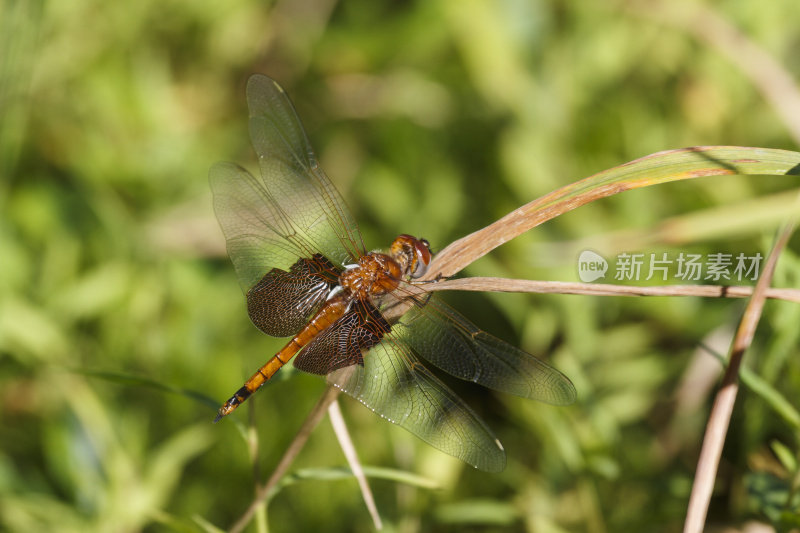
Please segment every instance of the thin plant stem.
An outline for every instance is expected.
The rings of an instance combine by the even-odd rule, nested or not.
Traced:
[[[738,391],[740,366],[745,352],[751,344],[765,304],[767,288],[772,279],[776,263],[781,251],[785,248],[794,228],[794,223],[785,228],[766,261],[764,271],[755,288],[733,341],[728,365],[711,411],[705,433],[690,497],[683,533],[699,533],[703,531],[722,451]]]
[[[609,284],[529,280],[487,277],[474,277],[447,280],[426,284],[422,287],[425,292],[448,290],[492,292],[541,293],[616,296],[690,296],[728,298],[745,298],[753,295],[754,287],[744,286],[695,285],[644,286],[629,286]],[[800,303],[800,289],[791,289],[766,288],[765,297]]]
[[[249,507],[230,529],[231,533],[241,532],[250,522],[254,514],[260,506],[264,505],[276,485],[285,474],[296,457],[302,449],[313,431],[325,414],[329,405],[339,396],[340,390],[332,386],[328,386],[325,392],[311,411],[293,440],[290,444],[270,477],[264,485],[257,487],[255,496]]]
[[[382,522],[377,509],[373,495],[368,483],[362,466],[357,456],[356,449],[347,429],[338,401],[333,401],[328,408],[329,417],[335,433],[347,460],[351,470],[358,483],[366,506],[372,518],[376,530],[382,530]]]

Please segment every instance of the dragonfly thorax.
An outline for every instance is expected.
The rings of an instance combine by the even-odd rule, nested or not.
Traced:
[[[379,296],[392,291],[398,286],[403,276],[402,268],[395,259],[388,255],[376,252],[372,252],[359,258],[358,263],[340,274],[339,279],[339,285],[357,299],[366,299],[371,296]]]

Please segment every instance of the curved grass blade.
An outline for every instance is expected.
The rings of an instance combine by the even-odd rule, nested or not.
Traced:
[[[455,274],[472,262],[502,244],[544,222],[590,202],[629,190],[665,183],[709,176],[728,175],[785,175],[800,176],[800,152],[763,148],[724,146],[702,146],[659,152],[601,172],[556,190],[515,210],[494,223],[454,242],[437,254],[427,273],[422,279],[435,279],[439,276],[449,277]]]
[[[147,387],[161,391],[184,396],[211,408],[215,411],[218,409],[218,401],[198,391],[176,387],[149,378],[127,374],[112,372],[81,369],[74,369],[75,372],[86,376],[93,377],[119,384],[128,386]]]
[[[343,479],[353,478],[354,474],[349,467],[343,466],[339,467],[319,468],[310,468],[300,469],[283,477],[279,483],[273,488],[266,501],[270,500],[284,488],[305,481],[337,481]],[[398,469],[368,466],[363,465],[364,474],[369,478],[387,480],[423,489],[438,490],[442,488],[435,480]]]
[[[742,384],[746,386],[748,390],[760,397],[773,411],[795,430],[800,430],[800,413],[785,396],[772,385],[765,380],[746,366],[742,366],[739,373]],[[706,346],[702,345],[707,352],[720,362],[723,368],[727,368],[728,364],[728,360],[725,356]]]

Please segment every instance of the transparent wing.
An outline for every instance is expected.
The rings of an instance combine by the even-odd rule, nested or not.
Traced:
[[[350,262],[365,252],[359,230],[342,197],[321,169],[295,109],[284,90],[274,80],[262,75],[254,75],[248,80],[247,97],[250,117],[249,126],[251,139],[259,160],[262,177],[267,190],[279,205],[283,215],[276,221],[289,241],[294,243],[307,254],[309,246],[338,265]]]
[[[490,472],[500,472],[505,466],[505,452],[497,439],[483,421],[452,391],[425,368],[405,343],[388,333],[382,342],[372,347],[363,357],[363,366],[358,364],[339,369],[328,375],[328,381],[388,420],[404,428],[434,447],[479,469]]]
[[[558,405],[566,405],[575,402],[576,394],[574,386],[565,375],[532,355],[482,331],[461,315],[433,296],[425,305],[416,306],[403,316],[398,324],[392,326],[392,332],[415,350],[420,356],[446,372],[458,378],[474,382],[491,389]]]
[[[259,159],[261,178],[256,178],[246,170],[232,163],[218,163],[211,168],[209,176],[214,199],[214,207],[227,241],[228,251],[243,289],[246,293],[274,267],[286,271],[300,258],[307,258],[319,253],[338,266],[352,262],[364,251],[360,233],[342,198],[320,168],[300,121],[288,97],[278,84],[266,76],[254,75],[248,82],[247,97],[250,114],[250,133],[252,142]]]

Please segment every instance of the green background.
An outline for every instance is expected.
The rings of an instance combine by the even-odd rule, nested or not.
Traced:
[[[190,531],[229,526],[253,500],[253,478],[268,475],[324,388],[322,379],[286,371],[236,416],[252,425],[244,434],[230,421],[213,426],[214,407],[281,346],[252,327],[212,209],[206,172],[216,160],[230,160],[257,169],[249,143],[244,88],[248,76],[257,71],[277,79],[291,96],[327,173],[350,204],[369,248],[385,247],[398,232],[424,236],[438,249],[559,186],[653,152],[686,146],[723,144],[798,149],[785,116],[766,100],[757,83],[775,87],[779,80],[747,75],[748,56],[713,39],[723,35],[714,17],[724,17],[796,79],[800,76],[800,4],[794,0],[702,3],[513,1],[233,1],[3,1],[0,17],[0,529],[11,531]],[[456,390],[488,421],[508,451],[508,468],[500,475],[483,474],[429,447],[348,399],[340,401],[363,463],[414,472],[436,482],[438,490],[384,480],[371,482],[387,531],[678,531],[681,527],[705,422],[721,364],[699,347],[702,342],[724,353],[745,303],[731,300],[466,294],[446,298],[481,327],[551,362],[571,377],[580,395],[576,405],[560,409],[463,385]],[[629,192],[578,209],[529,232],[478,261],[462,274],[574,282],[578,252],[587,247],[613,258],[619,251],[768,254],[775,230],[788,211],[792,179],[717,177]],[[799,429],[776,414],[765,393],[798,405],[798,304],[769,302],[747,363],[764,379],[768,393],[741,392],[710,511],[710,523],[737,527],[751,519],[792,525],[796,503],[787,491],[796,470]],[[267,523],[271,531],[370,531],[372,526],[354,479],[326,480],[312,477],[284,488],[270,504]],[[324,420],[299,456],[295,469],[337,467],[346,463],[328,422]],[[800,270],[796,237],[779,264],[775,286],[797,286]]]

